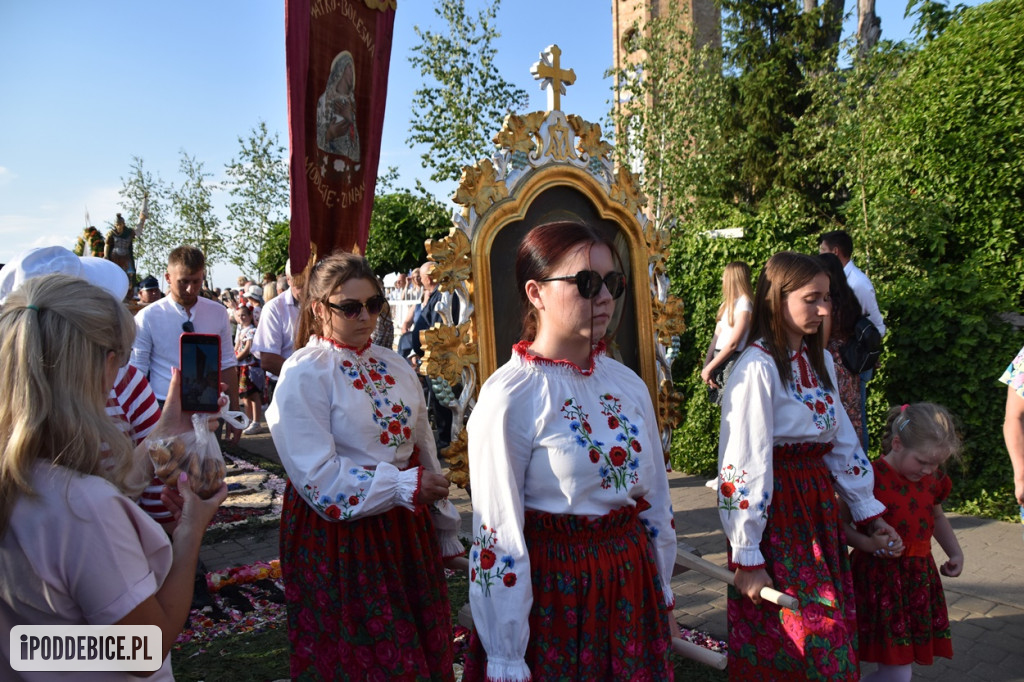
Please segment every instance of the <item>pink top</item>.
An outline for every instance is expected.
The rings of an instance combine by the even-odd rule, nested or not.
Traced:
[[[83,475],[40,461],[34,470],[31,483],[36,496],[19,495],[9,524],[0,541],[0,632],[9,632],[14,625],[87,624],[115,624],[158,590],[169,572],[172,558],[171,543],[162,528],[104,478]],[[0,679],[50,680],[59,679],[91,679],[82,673],[16,672],[10,668],[9,637],[0,637]],[[173,680],[169,657],[150,680]],[[126,673],[93,673],[98,680],[138,679]]]

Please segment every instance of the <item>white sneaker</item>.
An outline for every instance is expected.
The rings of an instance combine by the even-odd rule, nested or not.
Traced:
[[[249,426],[245,428],[242,432],[245,435],[254,435],[261,434],[265,432],[265,427],[261,424],[257,422],[251,422]]]

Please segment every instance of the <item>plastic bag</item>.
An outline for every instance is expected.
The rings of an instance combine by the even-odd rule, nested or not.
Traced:
[[[193,429],[177,435],[148,441],[148,449],[155,468],[155,473],[166,486],[177,487],[179,474],[184,471],[188,476],[191,487],[202,499],[207,499],[219,490],[224,480],[226,472],[225,462],[215,433],[208,428],[209,413],[195,413],[191,416]],[[248,425],[249,420],[243,413],[229,411],[225,404],[218,416],[240,429]]]

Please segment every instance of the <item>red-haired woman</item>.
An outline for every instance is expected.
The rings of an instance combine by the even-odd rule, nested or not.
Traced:
[[[465,680],[630,679],[639,674],[652,679],[672,679],[668,656],[672,594],[669,584],[677,547],[659,431],[648,387],[632,370],[606,355],[604,339],[626,281],[611,244],[590,227],[574,223],[553,223],[534,228],[521,243],[516,260],[517,285],[525,315],[522,340],[514,346],[511,360],[486,380],[468,425],[475,535],[470,554],[470,597],[475,629],[465,673]]]

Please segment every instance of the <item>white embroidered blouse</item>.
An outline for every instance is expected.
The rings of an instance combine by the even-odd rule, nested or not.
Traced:
[[[524,537],[525,510],[596,517],[636,503],[641,496],[652,506],[640,513],[657,559],[666,604],[675,602],[669,585],[677,549],[669,489],[656,417],[647,386],[632,370],[598,351],[592,356],[592,370],[584,372],[571,363],[538,358],[527,354],[528,343],[516,344],[511,359],[485,382],[468,425],[475,535],[470,554],[470,600],[475,628],[488,654],[487,679],[530,680],[525,654],[530,635],[528,620],[532,604],[531,565]]]
[[[791,381],[783,383],[772,356],[760,340],[748,346],[737,361],[724,392],[720,433],[719,456],[718,509],[726,535],[732,546],[732,560],[741,566],[755,568],[765,564],[759,547],[773,490],[773,447],[777,445],[807,443],[833,443],[833,450],[823,457],[838,493],[848,504],[855,520],[862,521],[881,515],[885,508],[873,495],[873,470],[861,448],[858,437],[841,403],[837,390],[828,391],[822,386],[807,359],[807,348],[791,355]],[[832,356],[825,352],[824,361],[833,386],[838,387]]]
[[[413,498],[418,486],[420,468],[441,473],[428,417],[422,387],[411,366],[394,351],[370,344],[361,349],[346,347],[319,337],[311,337],[309,343],[286,360],[267,417],[274,444],[293,486],[313,509],[325,519],[344,521],[381,513],[398,506],[414,509]],[[431,507],[443,555],[448,558],[465,552],[457,536],[460,518],[453,504],[445,498]],[[409,466],[415,448],[418,452],[420,467]]]

